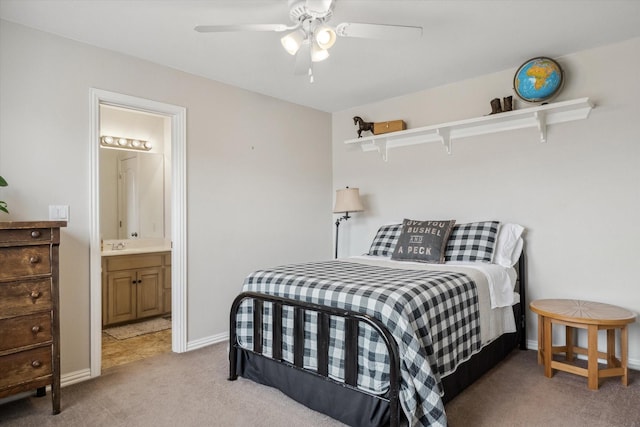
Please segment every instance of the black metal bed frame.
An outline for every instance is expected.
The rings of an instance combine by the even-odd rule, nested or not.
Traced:
[[[391,334],[381,321],[367,314],[254,292],[242,292],[233,302],[230,313],[229,381],[237,380],[238,374],[238,350],[251,353],[274,361],[287,367],[318,377],[342,387],[348,388],[388,403],[390,411],[389,427],[399,427],[401,418],[401,408],[399,403],[400,371],[400,361],[398,348]],[[365,323],[378,332],[388,351],[390,364],[390,383],[389,390],[384,396],[372,394],[357,388],[358,360],[358,332],[360,323]],[[345,378],[343,383],[328,377],[328,360],[330,316],[338,316],[345,320]],[[304,368],[303,364],[305,311],[317,312],[317,350],[318,366],[317,371]],[[236,330],[238,309],[243,301],[248,299],[252,300],[254,305],[253,316],[253,350],[238,347]],[[518,288],[520,299],[518,338],[520,349],[526,350],[525,278],[527,274],[524,251],[517,264]],[[293,334],[294,360],[293,364],[282,358],[282,311],[285,306],[292,307],[294,311]],[[272,331],[273,353],[272,358],[263,354],[263,309],[264,302],[272,303],[273,317]]]
[[[400,414],[399,396],[400,374],[400,360],[396,343],[391,334],[382,322],[367,314],[253,292],[243,292],[232,303],[230,326],[230,363],[229,380],[237,380],[237,350],[238,346],[236,337],[237,311],[241,303],[247,299],[253,300],[253,353],[264,356],[262,347],[263,327],[263,302],[271,302],[273,309],[273,326],[272,330],[273,350],[272,359],[289,367],[315,375],[341,386],[353,389],[389,403],[391,412],[391,427],[399,426]],[[387,348],[390,364],[390,388],[386,396],[373,395],[357,388],[358,360],[358,334],[360,322],[367,324],[376,330]],[[343,383],[328,377],[330,316],[345,318],[345,378]],[[317,335],[318,371],[313,371],[303,367],[305,311],[314,311],[318,314]],[[293,345],[294,349],[294,361],[293,365],[282,358],[282,312],[283,306],[293,307],[294,311]]]

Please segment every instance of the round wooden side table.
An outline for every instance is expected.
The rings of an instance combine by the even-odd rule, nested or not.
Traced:
[[[600,378],[621,376],[622,384],[627,387],[628,379],[628,332],[627,325],[635,320],[636,314],[623,308],[607,304],[588,301],[565,299],[543,299],[530,302],[530,309],[538,315],[538,363],[544,365],[545,376],[549,378],[553,376],[553,369],[559,370],[587,377],[589,389],[598,390]],[[553,324],[565,325],[566,331],[566,341],[564,346],[552,346],[552,328]],[[587,349],[576,346],[574,342],[574,328],[586,329],[588,334]],[[598,352],[598,330],[607,330],[607,352]],[[586,369],[572,363],[576,353],[587,355],[588,361]],[[615,329],[620,329],[620,361],[615,356]],[[566,362],[552,359],[554,353],[565,353]],[[608,367],[600,369],[598,365],[598,358],[605,359]]]

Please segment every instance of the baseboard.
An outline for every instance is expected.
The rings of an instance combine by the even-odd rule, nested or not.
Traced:
[[[91,379],[91,369],[84,369],[77,371],[61,375],[61,387],[63,387],[80,382]]]
[[[222,342],[228,341],[229,337],[228,333],[222,333],[187,342],[187,351],[191,351]],[[61,387],[63,387],[91,379],[91,372],[89,368],[61,375]],[[0,399],[0,404],[28,396],[34,392],[26,392],[2,399]],[[628,361],[628,368],[640,371],[640,359],[630,358]],[[527,340],[527,349],[534,350],[538,348],[537,340]],[[586,360],[586,356],[582,355],[577,355],[578,358]],[[50,387],[47,385],[47,391],[50,392]]]
[[[78,371],[67,374],[61,375],[60,382],[61,388],[66,386],[87,380],[91,378],[90,373],[90,369],[86,369]],[[21,399],[35,395],[35,390],[20,393],[0,399],[0,405],[6,403],[16,400]],[[51,388],[49,384],[46,388],[46,392],[49,393]]]
[[[190,351],[202,348],[211,345],[226,341],[230,338],[228,333],[222,333],[191,341],[187,342],[187,351]]]
[[[628,368],[631,369],[640,371],[640,359],[632,358],[628,358]],[[538,344],[537,340],[527,340],[527,348],[531,350],[538,350]],[[582,360],[588,360],[586,355],[579,354],[575,356]],[[599,359],[600,362],[606,363],[607,360]]]
[[[226,341],[228,341],[229,333],[223,333],[188,342],[187,345],[187,351],[191,351],[211,345]],[[60,385],[62,388],[70,385],[88,380],[92,378],[90,369],[85,369],[76,371],[61,375],[60,381]],[[0,399],[0,405],[11,401],[24,398],[33,395],[36,391],[28,391]],[[50,393],[50,386],[46,386],[47,393]]]
[[[187,351],[191,351],[211,345],[226,341],[228,340],[228,333],[223,333],[188,342],[187,345]],[[91,370],[89,369],[80,370],[61,375],[61,387],[63,387],[91,379]]]
[[[12,395],[7,397],[1,398],[0,399],[0,405],[14,401],[32,396],[34,396],[36,391],[32,389],[32,391],[23,392]]]

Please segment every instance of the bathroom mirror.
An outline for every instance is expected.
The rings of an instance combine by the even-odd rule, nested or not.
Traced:
[[[121,239],[164,238],[165,223],[164,204],[164,156],[159,153],[140,152],[100,148],[100,224],[102,239]]]

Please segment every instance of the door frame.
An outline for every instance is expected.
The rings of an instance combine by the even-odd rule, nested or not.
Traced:
[[[101,339],[102,323],[102,288],[99,203],[100,196],[99,169],[100,105],[108,105],[166,116],[171,120],[171,189],[172,295],[172,351],[178,353],[187,352],[187,271],[186,178],[186,108],[178,106],[94,88],[90,88],[91,205],[90,244],[90,360],[91,378],[101,375],[102,347]]]

